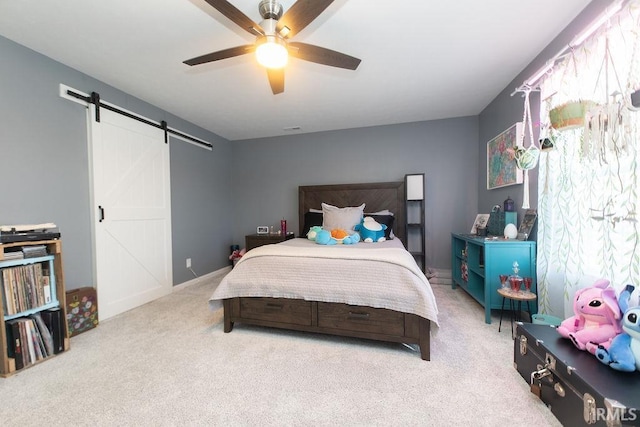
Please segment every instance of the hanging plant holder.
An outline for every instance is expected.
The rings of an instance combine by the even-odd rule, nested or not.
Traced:
[[[578,101],[572,101],[558,106],[549,111],[549,116],[551,127],[559,131],[572,129],[584,126],[586,113],[597,105],[595,102],[587,100],[580,100]]]
[[[531,113],[530,106],[530,87],[523,90],[524,94],[523,125],[528,129],[530,146],[524,147],[525,136],[523,131],[522,139],[518,145],[513,149],[513,154],[517,168],[523,170],[523,200],[522,209],[530,209],[529,186],[529,180],[528,171],[537,166],[540,153],[540,149],[536,144],[534,139]]]
[[[544,151],[549,151],[554,149],[555,143],[553,138],[549,137],[545,137],[545,138],[539,140],[541,146],[541,150]]]

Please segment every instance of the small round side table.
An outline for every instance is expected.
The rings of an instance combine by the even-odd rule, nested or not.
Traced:
[[[518,317],[517,313],[521,313],[522,302],[526,302],[530,319],[532,319],[531,309],[529,303],[537,299],[537,295],[531,291],[521,290],[515,291],[509,288],[500,288],[496,290],[503,297],[499,325],[499,333],[501,330],[501,325],[503,316],[505,301],[507,299],[509,300],[511,323],[512,338],[513,336],[513,325],[514,321],[518,321]],[[518,305],[518,309],[516,313],[515,304],[517,300]]]

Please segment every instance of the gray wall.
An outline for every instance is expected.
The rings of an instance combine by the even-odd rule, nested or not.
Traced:
[[[509,196],[516,201],[519,221],[523,215],[522,203],[523,185],[517,185],[491,190],[486,190],[486,143],[491,139],[515,123],[522,120],[524,104],[524,99],[521,93],[511,96],[515,89],[523,84],[524,80],[529,78],[593,21],[613,2],[609,0],[593,0],[511,83],[479,114],[479,169],[477,193],[478,197],[478,212],[488,213],[493,205],[498,204],[502,205],[504,200]],[[539,116],[540,92],[531,92],[531,110],[534,127],[534,139],[538,141],[539,129],[538,120]],[[530,205],[531,209],[537,209],[538,199],[538,188],[537,184],[538,168],[529,171],[530,191]]]
[[[174,274],[174,285],[194,277],[185,267],[185,258],[192,257],[194,271],[203,274],[227,266],[228,247],[231,241],[231,189],[225,185],[231,174],[231,149],[228,141],[96,80],[0,36],[0,144],[2,196],[0,200],[0,224],[13,224],[53,222],[60,226],[63,242],[65,283],[68,289],[94,285],[92,261],[91,218],[89,199],[89,172],[85,107],[58,96],[59,84],[63,83],[85,93],[98,92],[103,100],[108,101],[157,121],[165,120],[173,127],[213,143],[213,151],[207,151],[174,138],[170,140]]]
[[[477,116],[460,118],[309,134],[233,142],[233,179],[235,219],[234,237],[239,244],[244,244],[244,234],[254,233],[257,225],[272,225],[277,229],[281,218],[287,218],[289,229],[298,232],[297,186],[302,185],[370,182],[401,181],[407,173],[426,173],[426,265],[438,268],[450,268],[450,234],[452,230],[468,232],[475,217],[477,204],[476,181],[478,174]]]

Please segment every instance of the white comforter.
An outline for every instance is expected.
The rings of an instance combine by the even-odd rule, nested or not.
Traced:
[[[211,309],[216,310],[221,307],[221,300],[234,297],[268,297],[302,299],[312,301],[334,302],[388,309],[414,314],[430,320],[434,328],[438,326],[438,309],[430,284],[410,253],[406,251],[399,239],[378,243],[360,243],[353,245],[342,245],[322,246],[301,237],[277,244],[267,245],[252,249],[244,255],[229,274],[224,277],[209,301]]]

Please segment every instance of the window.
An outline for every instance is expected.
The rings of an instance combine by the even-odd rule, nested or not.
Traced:
[[[609,279],[619,292],[628,283],[640,288],[640,242],[639,235],[640,181],[638,171],[640,148],[640,110],[632,105],[631,94],[640,88],[640,12],[636,3],[610,20],[609,24],[581,46],[568,53],[541,84],[541,138],[547,137],[555,146],[540,155],[538,178],[538,286],[540,311],[562,317],[573,314],[573,295],[578,287],[589,285],[601,277]],[[552,129],[549,113],[558,107],[573,101],[591,101],[584,116],[584,125],[569,126],[563,129]]]

